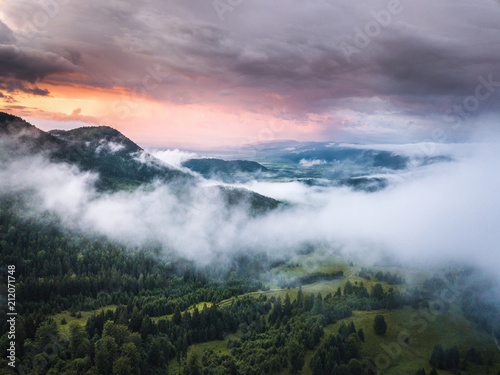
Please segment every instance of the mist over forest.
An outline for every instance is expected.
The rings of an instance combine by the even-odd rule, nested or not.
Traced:
[[[464,318],[478,326],[481,346],[490,341],[485,352],[472,347],[461,355],[478,366],[495,364],[491,344],[499,334],[498,247],[500,236],[495,228],[500,219],[499,176],[493,172],[500,161],[500,153],[495,141],[458,144],[369,145],[324,143],[262,144],[254,154],[256,161],[242,159],[225,151],[226,161],[202,151],[144,149],[111,127],[93,127],[45,132],[17,117],[3,113],[0,136],[1,246],[7,260],[16,263],[27,280],[20,284],[26,298],[19,308],[24,314],[21,353],[30,351],[43,359],[42,371],[55,365],[41,345],[47,329],[54,344],[65,348],[63,328],[67,323],[64,313],[79,319],[83,311],[94,311],[85,324],[87,339],[79,325],[72,322],[70,337],[70,358],[88,357],[85,367],[100,374],[137,372],[139,360],[125,359],[146,353],[147,374],[175,364],[191,374],[208,365],[212,351],[205,351],[202,360],[189,347],[203,341],[224,340],[227,334],[247,332],[241,325],[254,309],[276,329],[288,329],[290,322],[312,315],[303,324],[317,334],[282,348],[257,373],[275,373],[284,363],[295,372],[306,365],[303,356],[321,342],[323,329],[359,311],[430,308],[432,322],[437,314],[449,314],[454,302]],[[353,321],[348,329],[344,323],[337,329],[341,336],[327,338],[307,365],[317,375],[328,360],[319,353],[332,345],[343,348],[347,337],[356,341],[356,349],[330,368],[373,373],[386,367],[377,363],[381,355],[370,358],[360,354],[365,331],[356,333]],[[200,334],[196,322],[217,306],[247,293],[248,311],[243,313],[220,307],[219,320]],[[120,346],[124,342],[112,333],[120,326],[125,336],[140,333],[133,347],[121,347],[122,358],[114,354],[112,367],[98,354],[85,355],[86,348],[95,347],[112,356],[106,340]],[[461,352],[436,345],[428,362],[435,368],[458,369]],[[343,283],[316,302],[306,302],[302,290]],[[233,352],[229,367],[247,372],[252,351]],[[95,286],[88,277],[97,260],[103,263]],[[374,331],[383,336],[388,325],[377,315]],[[96,309],[127,303],[122,307],[95,316]],[[39,366],[25,357],[23,367],[40,372]],[[55,292],[44,280],[55,280],[61,292]],[[260,289],[262,293],[257,304],[249,297]],[[162,297],[166,279],[173,290]],[[284,359],[297,350],[299,361]],[[25,343],[26,336],[35,341],[34,349]],[[161,329],[149,317],[160,317]],[[101,258],[114,253],[114,263]],[[299,288],[293,304],[288,296]],[[225,314],[236,314],[234,324],[228,319]],[[38,264],[36,273],[28,272],[32,264]],[[162,360],[155,359],[154,350],[160,350]],[[203,310],[188,311],[203,302]],[[380,282],[395,285],[386,291]],[[184,282],[191,288],[191,293],[180,287]],[[281,293],[285,291],[285,305],[281,307]],[[55,297],[57,304],[42,302]],[[52,272],[47,257],[54,261]],[[148,302],[147,295],[157,295]]]
[[[497,276],[499,232],[493,229],[500,218],[499,177],[494,171],[500,159],[497,143],[479,143],[447,145],[445,153],[425,158],[423,145],[420,155],[415,153],[415,144],[399,148],[399,152],[382,150],[394,156],[407,158],[404,167],[369,166],[366,161],[371,156],[357,155],[312,165],[304,172],[302,156],[299,163],[286,160],[271,169],[240,173],[243,182],[239,181],[237,170],[229,174],[235,181],[217,180],[217,174],[203,176],[184,167],[177,160],[182,151],[154,151],[151,156],[143,150],[121,151],[137,164],[138,170],[160,164],[180,174],[166,180],[155,175],[145,184],[115,191],[99,189],[99,173],[94,170],[84,170],[78,164],[52,160],[48,155],[39,152],[13,157],[7,153],[2,153],[1,188],[4,193],[25,194],[26,215],[41,215],[46,212],[56,215],[64,227],[101,235],[134,247],[156,242],[165,253],[174,252],[183,257],[203,263],[222,255],[230,256],[238,252],[265,252],[271,257],[289,256],[306,246],[320,244],[335,252],[373,263],[385,258],[417,266],[441,267],[456,263],[483,269]],[[284,203],[280,207],[256,216],[247,202],[231,206],[216,186],[254,192]],[[114,155],[126,146],[96,138],[95,155],[105,154]],[[372,179],[379,182],[377,189],[338,182],[355,179]],[[283,168],[291,165],[298,171],[283,175]],[[19,145],[8,145],[16,150],[27,146],[17,138]],[[312,160],[322,160],[313,155],[322,155],[321,151],[311,151]],[[4,135],[1,143],[13,142]],[[274,150],[275,156],[284,150]],[[193,153],[185,153],[192,160]],[[284,151],[286,157],[294,154]]]
[[[108,1],[0,0],[0,375],[500,375],[500,128],[500,27],[499,0],[372,0],[364,3],[347,0],[189,0]]]

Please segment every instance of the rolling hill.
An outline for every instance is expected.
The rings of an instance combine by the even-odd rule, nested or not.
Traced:
[[[231,182],[238,179],[238,177],[254,177],[263,172],[269,172],[268,168],[254,161],[238,160],[232,160],[228,161],[220,159],[210,158],[204,159],[192,159],[185,161],[182,165],[192,171],[200,174],[206,178],[213,178],[228,182]]]

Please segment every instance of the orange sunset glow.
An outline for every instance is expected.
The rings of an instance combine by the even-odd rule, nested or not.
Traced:
[[[460,125],[460,130],[446,135],[448,140],[460,140],[469,136],[476,116],[496,114],[493,100],[478,103],[482,111],[460,111],[458,105],[468,98],[478,83],[478,74],[484,79],[490,74],[494,83],[500,75],[494,56],[482,62],[476,59],[454,60],[461,67],[455,70],[419,57],[440,52],[439,42],[434,36],[451,32],[435,20],[437,13],[420,18],[420,5],[406,4],[405,11],[397,14],[397,22],[388,26],[370,8],[363,14],[337,12],[334,4],[300,10],[259,2],[219,8],[200,2],[196,6],[168,1],[136,9],[123,3],[105,5],[100,12],[89,3],[75,4],[65,1],[51,0],[46,3],[5,0],[0,9],[1,36],[0,41],[0,110],[25,117],[45,130],[97,125],[109,125],[137,139],[141,144],[160,147],[209,147],[280,140],[370,142],[415,142],[437,140],[432,129]],[[437,61],[448,61],[450,45],[460,51],[475,43],[476,34],[457,29],[454,43],[447,43]],[[496,24],[498,8],[477,10],[482,18],[476,26]],[[493,40],[497,29],[484,26],[484,40]],[[424,26],[425,33],[405,34],[412,25]],[[375,35],[369,31],[370,22],[379,22]],[[305,31],[308,20],[314,18],[315,28]],[[339,1],[340,9],[352,7],[348,1]],[[401,33],[388,32],[390,27],[401,27]]]
[[[0,374],[53,375],[500,375],[500,0],[0,0],[0,310]]]

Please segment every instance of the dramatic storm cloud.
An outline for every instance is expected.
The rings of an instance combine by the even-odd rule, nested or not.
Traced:
[[[17,108],[6,102],[4,107],[35,119],[60,121],[62,112],[68,114],[78,107],[87,115],[137,135],[138,140],[149,144],[196,143],[206,145],[236,141],[243,142],[249,137],[265,138],[259,135],[279,110],[286,112],[284,130],[272,134],[273,139],[338,139],[348,141],[397,141],[465,139],[478,118],[498,118],[498,91],[500,87],[500,50],[496,47],[500,38],[500,3],[492,0],[480,2],[448,0],[440,1],[378,0],[360,4],[345,0],[284,1],[201,1],[180,2],[151,0],[138,2],[112,1],[105,4],[93,0],[84,2],[53,0],[44,2],[3,0],[0,15],[0,76],[17,80],[17,86],[0,86],[4,94],[19,93]],[[43,95],[27,90],[35,80],[42,91],[53,96],[35,101],[20,94]],[[155,139],[143,134],[154,130],[160,135]],[[83,105],[75,100],[83,95],[87,98]],[[57,107],[50,100],[64,97]],[[95,89],[95,97],[90,97],[89,89]]]
[[[4,77],[10,77],[18,79],[22,81],[27,81],[32,83],[40,80],[50,74],[65,72],[72,72],[77,69],[72,63],[60,56],[51,52],[42,52],[28,48],[21,49],[14,45],[0,45],[0,75]]]

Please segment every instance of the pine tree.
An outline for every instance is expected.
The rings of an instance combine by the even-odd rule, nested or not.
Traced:
[[[434,348],[429,362],[433,367],[442,368],[444,363],[444,351],[441,345],[436,345]]]
[[[348,295],[353,293],[353,287],[350,281],[349,280],[345,283],[344,288],[344,295]]]
[[[364,371],[363,372],[363,367],[360,361],[354,358],[353,358],[349,361],[348,366],[350,375],[362,375]]]
[[[130,359],[126,357],[122,356],[123,357],[118,358],[113,365],[113,375],[133,375],[133,372]]]
[[[304,301],[304,297],[301,286],[300,285],[298,292],[296,302],[297,302],[297,306],[299,309],[303,307]]]
[[[342,296],[341,289],[342,288],[338,287],[336,293],[335,291],[334,297],[340,297]]]
[[[384,296],[384,293],[383,288],[381,284],[378,283],[374,285],[372,289],[371,297],[377,299],[377,300],[381,300]]]
[[[195,307],[193,313],[191,321],[192,321],[192,325],[194,329],[198,329],[200,326],[200,315],[199,311],[197,307]]]
[[[122,357],[126,357],[130,360],[131,372],[132,375],[136,375],[139,374],[140,358],[140,354],[135,344],[131,342],[124,344],[121,349],[121,353]]]
[[[24,326],[26,337],[32,340],[34,340],[36,332],[36,327],[34,322],[30,315],[26,319],[25,326]]]
[[[82,326],[76,322],[72,322],[70,325],[70,339],[69,348],[73,358],[81,358],[85,357],[87,349],[88,343],[88,339],[86,339],[84,331]],[[86,341],[87,345],[84,345]]]
[[[163,360],[160,343],[158,339],[154,338],[151,342],[151,343],[148,355],[148,361],[151,365],[156,366],[162,364]]]
[[[182,317],[180,309],[178,305],[177,305],[173,316],[172,321],[175,325],[180,325],[182,321]]]
[[[139,332],[141,328],[143,318],[142,317],[142,313],[136,308],[138,307],[134,307],[132,313],[129,325],[130,330],[134,332]]]
[[[97,342],[96,345],[95,363],[100,373],[105,374],[111,374],[113,369],[113,364],[116,359],[118,355],[118,347],[113,337],[107,336]]]
[[[374,327],[375,333],[379,335],[383,335],[386,333],[387,329],[387,325],[385,321],[385,318],[381,315],[377,315],[374,320]]]
[[[287,293],[284,300],[283,307],[283,315],[287,317],[291,317],[292,313],[292,307],[289,295]]]
[[[187,362],[187,366],[190,375],[200,375],[201,373],[201,367],[198,355],[199,354],[195,351],[191,351],[188,356]]]
[[[353,321],[352,321],[348,324],[347,329],[348,335],[353,334],[351,333],[356,333],[356,330],[355,325]]]
[[[274,323],[279,319],[281,318],[282,314],[282,308],[281,299],[278,297],[274,304],[273,308],[270,313],[268,319],[270,323]]]
[[[460,356],[459,351],[457,346],[453,346],[450,350],[447,351],[447,358],[446,365],[448,369],[455,369],[459,367],[460,360]]]
[[[362,328],[361,327],[358,331],[358,336],[363,343],[365,341],[365,337],[364,332]]]
[[[312,310],[312,314],[315,315],[319,315],[323,313],[323,301],[320,299],[316,299],[314,303],[313,309]]]
[[[301,370],[304,365],[305,352],[295,339],[292,339],[288,345],[288,357],[291,369],[291,373],[294,374]]]

